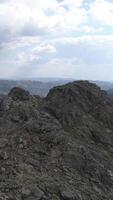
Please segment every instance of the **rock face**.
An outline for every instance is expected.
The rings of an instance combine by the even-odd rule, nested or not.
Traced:
[[[40,97],[32,96],[26,91],[20,88],[13,88],[10,92],[8,96],[1,96],[0,101],[0,199],[5,200],[102,200],[113,200],[113,102],[108,98],[107,94],[94,84],[92,84],[87,81],[79,81],[51,89],[49,93],[45,99],[41,99]]]
[[[21,88],[16,87],[14,88],[9,92],[8,96],[12,98],[14,100],[18,100],[22,101],[29,100],[30,95],[28,91],[25,91],[25,90]]]
[[[47,95],[45,105],[45,109],[52,114],[65,126],[71,126],[69,127],[75,126],[76,122],[78,126],[78,123],[79,119],[81,123],[81,118],[87,115],[92,115],[95,119],[103,121],[106,125],[107,121],[112,127],[112,123],[113,109],[111,104],[113,104],[109,99],[106,92],[102,91],[99,87],[94,84],[92,84],[87,81],[79,81],[77,82],[71,83],[66,85],[57,87],[50,90],[49,94]]]

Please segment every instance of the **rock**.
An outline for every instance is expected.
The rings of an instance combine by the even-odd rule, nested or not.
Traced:
[[[22,198],[28,198],[26,197],[30,196],[31,192],[31,190],[27,188],[23,187],[22,190]]]
[[[14,100],[18,100],[22,101],[29,100],[30,95],[29,92],[21,88],[17,87],[13,88],[9,93],[8,96],[12,98]]]
[[[76,81],[78,82],[73,82],[65,85],[56,87],[50,90],[45,100],[44,109],[59,120],[62,124],[63,126],[68,127],[76,126],[76,125],[80,124],[81,120],[83,116],[89,114],[93,115],[97,119],[103,121],[104,124],[109,123],[112,127],[113,109],[113,104],[110,100],[106,93],[102,91],[99,87],[94,84],[90,83],[87,81]]]
[[[60,193],[63,200],[82,200],[82,198],[81,198],[79,194],[79,196],[75,193],[77,192],[73,192],[75,191],[68,189],[70,188],[65,188],[61,190]]]
[[[21,88],[14,88],[10,91],[8,96],[3,97],[0,101],[0,190],[2,195],[2,199],[7,198],[7,200],[89,200],[101,200],[112,199],[113,195],[113,103],[106,94],[97,86],[87,81],[78,81],[53,88],[49,93],[46,98],[41,98],[33,96]]]
[[[36,189],[35,187],[34,194],[35,198],[38,200],[42,199],[43,195],[44,197],[44,192],[37,187]],[[35,200],[35,199],[34,198],[34,200]]]
[[[4,148],[7,144],[8,146],[8,140],[4,138],[0,138],[0,148]]]
[[[1,192],[0,193],[0,200],[8,200],[8,196],[5,194]]]
[[[31,200],[29,199],[36,200],[34,199],[38,200],[41,200],[44,195],[44,192],[39,189],[39,188],[35,186],[33,189],[31,185],[29,189],[29,187],[27,188],[28,187],[23,187],[22,190],[22,199],[24,199],[29,200],[27,199]]]
[[[7,152],[5,152],[1,151],[0,154],[0,158],[4,160],[7,160],[8,159],[8,155]]]

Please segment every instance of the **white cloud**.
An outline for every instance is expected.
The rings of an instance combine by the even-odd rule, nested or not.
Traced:
[[[56,52],[56,51],[55,47],[49,44],[42,44],[39,46],[34,48],[30,48],[29,50],[21,52],[18,54],[17,59],[20,63],[26,65],[26,64],[30,64],[31,63],[32,65],[32,62],[37,61],[40,59],[44,59],[44,57],[50,54],[52,54]]]
[[[25,37],[18,37],[14,39],[7,42],[3,42],[1,45],[1,49],[4,50],[11,50],[9,51],[15,50],[19,48],[24,48],[24,47],[28,48],[32,46],[32,45],[36,46],[34,45],[39,45],[43,42],[42,41],[41,37],[37,36],[38,37],[32,37],[34,36],[30,37],[31,36],[27,37],[23,36]]]
[[[73,0],[67,1],[69,0],[64,0],[63,2],[62,0],[60,4],[66,6],[68,6],[70,8],[77,7],[81,7],[83,3],[83,0],[75,1],[77,0]]]
[[[113,58],[113,36],[108,35],[103,31],[107,32],[106,25],[113,26],[113,2],[106,0],[95,0],[91,1],[83,0],[0,0],[0,76],[5,76],[5,72],[7,71],[9,76],[25,76],[29,75],[36,76],[64,76],[85,78],[97,76],[101,78],[108,73],[109,70],[113,72],[112,68]],[[103,65],[103,75],[99,76],[101,70]],[[88,4],[88,2],[93,2]]]
[[[68,1],[64,0],[64,1],[60,3],[56,0],[31,0],[9,0],[11,1],[6,1],[6,3],[0,3],[0,33],[2,33],[1,38],[4,34],[9,34],[13,37],[21,34],[24,35],[39,35],[56,32],[58,34],[62,32],[68,31],[75,30],[82,24],[84,24],[87,20],[87,14],[86,10],[82,7],[82,1],[76,1],[72,0]]]
[[[105,25],[108,25],[113,26],[113,2],[111,2],[107,0],[95,0],[93,4],[92,2],[90,9],[90,13],[93,17],[93,18],[102,23]]]
[[[57,38],[53,40],[54,42],[54,43],[58,44],[56,43],[63,44],[71,44],[73,45],[80,44],[78,45],[83,44],[91,45],[99,47],[101,45],[105,45],[109,46],[109,44],[112,48],[113,40],[113,35],[83,35],[85,36],[71,37],[63,37]]]

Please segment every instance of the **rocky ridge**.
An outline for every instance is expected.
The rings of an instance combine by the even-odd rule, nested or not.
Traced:
[[[9,92],[8,96],[2,96],[0,99],[0,199],[3,200],[113,200],[113,103],[109,98],[106,93],[97,86],[87,81],[78,81],[51,89],[47,97],[42,99],[38,97],[30,95],[29,92],[19,88],[14,88]]]

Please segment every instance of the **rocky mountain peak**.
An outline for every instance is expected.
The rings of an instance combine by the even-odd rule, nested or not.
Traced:
[[[45,109],[46,110],[53,115],[65,126],[71,126],[71,127],[80,121],[85,116],[93,115],[96,119],[103,121],[106,124],[109,120],[109,124],[111,123],[112,126],[112,113],[113,109],[111,105],[112,104],[113,105],[106,92],[101,90],[99,87],[94,84],[87,81],[76,81],[78,82],[73,82],[68,84],[51,89],[45,100],[44,110]]]
[[[8,95],[10,97],[14,100],[18,100],[22,101],[29,100],[30,94],[29,92],[23,89],[18,87],[13,87],[15,88],[12,88]]]
[[[14,88],[9,92],[8,96],[1,97],[0,102],[0,198],[3,200],[69,200],[111,200],[113,196],[113,103],[108,97],[106,93],[97,86],[87,81],[78,81],[51,89],[47,97],[43,99],[39,97],[30,95],[29,92],[19,88]]]
[[[64,85],[52,88],[48,94],[46,98],[48,100],[54,98],[54,95],[58,95],[67,100],[69,100],[69,99],[74,101],[78,99],[76,98],[80,98],[80,101],[82,97],[82,99],[87,101],[91,101],[93,105],[93,100],[95,99],[99,99],[99,98],[103,100],[104,97],[104,100],[106,95],[107,97],[107,93],[106,92],[101,90],[100,87],[99,87],[95,84],[91,83],[88,81],[76,81],[65,85]],[[107,98],[106,99],[107,101]]]

